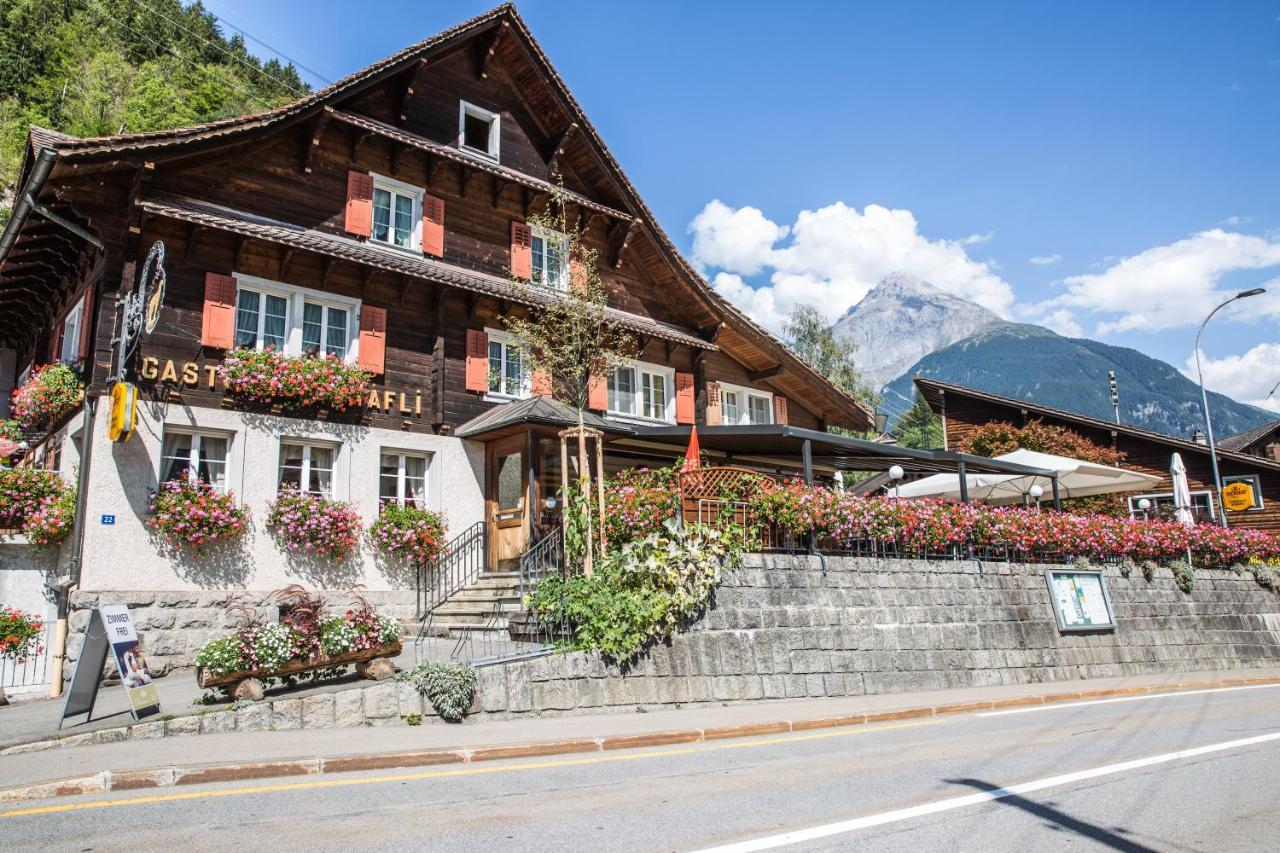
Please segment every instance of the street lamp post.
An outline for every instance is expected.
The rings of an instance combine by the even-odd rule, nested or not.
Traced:
[[[1221,526],[1227,527],[1228,523],[1224,508],[1221,503],[1222,486],[1210,413],[1201,365],[1200,344],[1201,335],[1208,322],[1216,313],[1227,305],[1237,300],[1263,294],[1267,291],[1263,288],[1254,288],[1239,293],[1217,305],[1205,318],[1198,329],[1195,341],[1195,356],[1198,378],[1202,395],[1202,403],[1205,420],[1206,432],[1211,459],[1216,494],[1215,499],[1218,503]]]
[[[892,465],[887,472],[889,478],[893,485],[894,493],[895,498],[899,497],[899,484],[905,474],[904,469],[898,465]]]

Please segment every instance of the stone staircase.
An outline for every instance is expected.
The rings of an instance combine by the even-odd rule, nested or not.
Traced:
[[[518,571],[482,571],[474,582],[451,595],[449,599],[435,609],[431,622],[431,633],[436,636],[457,636],[467,631],[494,630],[506,632],[507,626],[506,615],[521,611],[520,576]],[[499,615],[495,618],[495,609]]]

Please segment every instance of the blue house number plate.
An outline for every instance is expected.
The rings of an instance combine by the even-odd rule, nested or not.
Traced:
[[[116,521],[116,516],[113,514],[103,514],[101,517],[101,525],[115,525]]]

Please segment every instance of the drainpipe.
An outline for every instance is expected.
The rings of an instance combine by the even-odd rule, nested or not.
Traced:
[[[0,238],[0,261],[4,260],[29,216],[36,209],[34,199],[38,197],[41,190],[51,171],[58,154],[52,149],[44,148],[37,156],[31,172],[25,184],[17,194],[11,216]]]
[[[82,421],[76,507],[70,538],[71,550],[68,562],[69,579],[57,585],[57,619],[52,649],[53,666],[50,681],[50,696],[57,699],[62,693],[64,662],[67,643],[70,593],[79,585],[81,575],[86,508],[90,478],[90,465],[92,453],[92,440],[96,417],[97,401],[86,395]]]

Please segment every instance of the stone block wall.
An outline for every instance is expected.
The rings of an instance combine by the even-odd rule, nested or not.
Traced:
[[[1063,635],[1057,628],[1041,566],[995,563],[829,558],[825,577],[816,557],[750,554],[742,568],[726,572],[710,609],[689,631],[649,650],[629,667],[608,664],[595,654],[574,653],[480,670],[479,702],[484,711],[497,714],[522,714],[756,699],[861,695],[1183,671],[1234,669],[1280,665],[1280,596],[1261,588],[1250,575],[1198,570],[1192,594],[1179,591],[1169,569],[1159,569],[1149,583],[1138,570],[1125,579],[1114,566],[1104,569],[1118,625],[1114,632]]]

